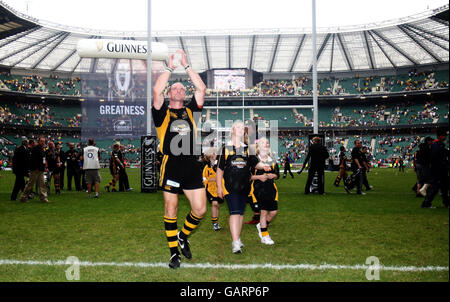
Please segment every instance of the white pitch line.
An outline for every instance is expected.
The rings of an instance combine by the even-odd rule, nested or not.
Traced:
[[[321,265],[307,264],[233,264],[191,263],[182,263],[181,268],[214,269],[227,269],[232,270],[247,269],[269,269],[280,270],[284,269],[293,270],[366,270],[368,269],[384,271],[417,272],[430,271],[448,271],[450,267],[438,266],[425,266],[421,267],[413,266],[387,266],[381,265],[377,266],[361,265],[348,265],[322,264]],[[153,268],[158,267],[167,268],[169,264],[160,262],[151,263],[137,262],[124,262],[120,263],[116,262],[97,262],[81,261],[77,263],[61,260],[55,261],[49,260],[45,261],[25,260],[7,260],[0,260],[0,265],[36,265],[59,266],[68,266],[76,264],[88,267],[102,266],[125,267]]]

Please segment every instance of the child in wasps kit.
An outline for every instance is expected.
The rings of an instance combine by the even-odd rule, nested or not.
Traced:
[[[120,146],[118,142],[113,145],[113,149],[110,154],[109,165],[110,172],[113,178],[105,188],[108,192],[110,192],[110,188],[112,185],[112,192],[117,192],[116,187],[116,183],[118,182],[120,169],[123,169],[123,165],[121,161],[120,160]]]
[[[211,147],[206,150],[204,154],[204,158],[205,164],[203,171],[203,179],[206,191],[207,200],[211,203],[212,207],[211,211],[212,217],[212,226],[213,230],[217,231],[222,230],[218,222],[219,218],[220,205],[225,201],[217,195],[216,170],[217,172],[217,152],[215,148]]]
[[[260,222],[256,226],[260,237],[263,244],[271,245],[275,243],[271,238],[268,231],[268,226],[277,214],[278,206],[278,191],[274,181],[279,178],[279,168],[277,162],[270,156],[270,142],[265,138],[261,138],[257,143],[257,155],[259,162],[265,166],[270,167],[270,170],[260,170],[254,169],[252,175],[251,191],[250,192],[254,203],[258,202],[261,210]]]
[[[344,182],[344,184],[348,177],[347,166],[347,162],[349,161],[347,158],[346,154],[346,150],[344,146],[340,146],[340,151],[338,155],[339,159],[339,172],[335,180],[334,185],[334,186],[338,187],[341,180],[342,178]]]
[[[198,74],[188,64],[187,57],[183,50],[179,49],[177,53],[181,54],[180,62],[195,87],[194,95],[190,101],[184,104],[186,96],[186,89],[182,83],[178,82],[171,85],[167,93],[169,104],[165,103],[164,93],[173,69],[178,68],[174,63],[174,54],[170,55],[167,68],[158,78],[153,88],[153,100],[152,115],[160,144],[160,150],[163,155],[160,171],[160,187],[163,191],[165,209],[164,220],[165,231],[171,256],[169,262],[169,267],[174,269],[179,267],[181,261],[178,246],[180,246],[182,254],[188,259],[192,258],[188,238],[192,231],[197,227],[206,211],[206,194],[202,179],[202,167],[194,152],[194,145],[197,132],[194,113],[201,113],[204,101],[206,86]],[[179,232],[177,227],[178,193],[184,193],[191,205],[191,211],[186,217],[183,227]]]
[[[251,120],[246,120],[245,123],[245,133],[247,134],[248,138],[248,146],[251,154],[256,154],[256,140],[257,136],[255,122]],[[253,202],[252,196],[250,194],[247,201],[251,208],[253,212],[253,214],[252,219],[244,223],[247,224],[255,224],[259,223],[260,219],[260,211],[258,203]]]
[[[231,139],[222,147],[218,163],[216,183],[223,185],[218,187],[218,197],[225,197],[228,205],[230,216],[230,231],[232,239],[232,252],[236,254],[241,253],[241,248],[244,246],[241,241],[240,236],[242,228],[244,213],[250,189],[250,185],[251,171],[256,168],[260,169],[263,165],[259,165],[256,156],[251,154],[246,143],[244,128],[244,123],[241,121],[236,121],[231,128]]]

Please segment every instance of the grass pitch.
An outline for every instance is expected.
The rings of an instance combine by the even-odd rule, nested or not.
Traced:
[[[163,216],[164,212],[161,192],[150,194],[140,193],[140,169],[128,169],[132,192],[108,193],[103,189],[110,177],[106,168],[102,173],[101,195],[99,199],[88,199],[85,192],[63,191],[60,196],[55,196],[53,187],[49,199],[51,204],[41,204],[38,197],[28,203],[9,201],[15,177],[9,172],[1,171],[0,186],[0,281],[67,281],[65,272],[69,265],[30,265],[29,261],[65,261],[68,256],[76,256],[79,260],[91,263],[107,262],[111,265],[80,266],[80,281],[140,281],[149,282],[189,281],[206,282],[210,281],[237,282],[367,281],[365,269],[339,268],[310,269],[306,268],[248,268],[250,264],[296,265],[301,264],[319,265],[323,264],[348,266],[365,265],[367,257],[376,256],[382,265],[395,267],[399,269],[380,271],[380,281],[449,281],[449,210],[443,207],[440,196],[436,197],[434,204],[437,208],[432,210],[419,208],[423,198],[416,198],[411,188],[415,181],[415,173],[409,168],[404,174],[392,169],[375,169],[368,174],[369,180],[374,189],[363,196],[347,195],[342,187],[337,188],[332,185],[337,172],[326,172],[325,195],[303,195],[307,174],[278,180],[279,196],[279,214],[268,230],[276,245],[266,246],[261,244],[254,225],[244,225],[241,238],[245,246],[242,255],[231,254],[231,240],[228,227],[228,212],[226,204],[222,204],[219,222],[223,229],[218,232],[212,231],[210,204],[204,219],[190,237],[193,260],[182,259],[182,267],[176,271],[168,269],[169,251],[164,231]],[[185,197],[180,196],[178,226],[180,230],[190,206]],[[206,264],[238,264],[238,268],[195,267],[185,264]],[[154,267],[144,266],[118,266],[124,263],[159,264]],[[445,267],[439,271],[420,271],[424,267]],[[22,260],[24,264],[5,264],[3,260]],[[245,221],[252,217],[251,209],[247,207]],[[413,270],[402,271],[404,267],[413,267]]]

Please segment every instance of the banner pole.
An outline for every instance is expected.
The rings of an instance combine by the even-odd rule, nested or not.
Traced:
[[[314,106],[313,113],[313,133],[318,135],[319,131],[319,127],[318,108],[317,82],[317,63],[316,28],[316,1],[312,0],[312,39],[313,61],[313,68],[312,72],[313,80],[313,108]]]
[[[148,193],[153,193],[157,191],[157,174],[156,170],[157,152],[157,138],[152,136],[152,48],[151,25],[151,0],[148,0],[148,13],[147,54],[147,108],[146,112],[147,116],[147,127],[146,136],[141,136],[141,192]]]

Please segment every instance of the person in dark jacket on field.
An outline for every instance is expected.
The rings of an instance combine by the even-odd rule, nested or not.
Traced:
[[[120,192],[127,191],[131,191],[134,189],[130,188],[128,176],[126,172],[126,166],[127,164],[125,156],[125,146],[120,144],[119,159],[122,164],[122,169],[119,170],[119,190]]]
[[[322,139],[319,137],[313,137],[313,143],[310,147],[307,155],[304,162],[304,167],[309,160],[308,176],[307,181],[305,187],[305,194],[310,194],[310,187],[312,183],[315,173],[317,173],[318,181],[318,193],[323,195],[324,191],[324,179],[325,161],[329,158],[329,154],[325,146],[322,145]]]
[[[292,160],[288,153],[286,153],[284,159],[284,167],[283,178],[286,178],[288,172],[293,179],[295,177],[291,171],[291,166]]]
[[[367,158],[368,152],[368,148],[365,146],[364,145],[361,149],[362,153],[362,167],[363,167],[361,172],[362,174],[362,183],[365,187],[367,192],[368,191],[373,189],[373,187],[368,183],[367,174],[371,168],[369,159]]]
[[[449,175],[449,150],[445,147],[445,141],[448,133],[444,130],[437,130],[437,140],[432,143],[431,150],[431,163],[430,167],[431,177],[431,185],[427,190],[425,199],[422,204],[422,208],[432,208],[432,202],[436,194],[441,190],[442,199],[444,206],[448,208],[449,206],[449,191],[448,187]]]
[[[364,159],[362,151],[362,145],[361,140],[358,139],[354,141],[354,147],[351,153],[351,166],[352,174],[347,180],[344,184],[344,188],[348,194],[356,186],[357,194],[362,195],[366,195],[362,191],[362,187],[363,181],[362,172]]]
[[[65,153],[62,149],[62,145],[61,142],[57,142],[56,147],[56,153],[58,154],[59,158],[58,168],[59,172],[59,183],[60,190],[63,190],[64,188],[65,170],[66,161],[66,157]]]
[[[24,190],[25,186],[25,177],[28,176],[28,152],[27,148],[28,144],[28,140],[23,140],[22,145],[16,148],[12,160],[13,165],[12,169],[16,177],[13,189],[11,196],[11,201],[15,201],[19,192]]]
[[[31,154],[31,168],[30,177],[20,198],[20,202],[27,202],[30,194],[35,183],[37,183],[39,188],[40,194],[40,198],[41,202],[48,203],[47,194],[47,188],[45,184],[44,174],[47,170],[46,155],[44,149],[46,140],[45,137],[40,137],[37,145],[32,149]]]
[[[65,153],[66,157],[67,165],[67,179],[68,179],[67,183],[68,191],[71,191],[72,187],[72,178],[74,179],[75,185],[76,190],[79,191],[81,190],[81,186],[80,182],[81,180],[80,159],[80,155],[78,151],[73,147],[75,147],[74,143],[69,143],[69,150]]]
[[[416,197],[425,197],[427,189],[430,185],[431,179],[430,171],[431,153],[431,146],[434,140],[430,137],[426,137],[423,142],[419,144],[418,149],[415,153],[413,163],[415,172],[416,172],[417,178]]]

